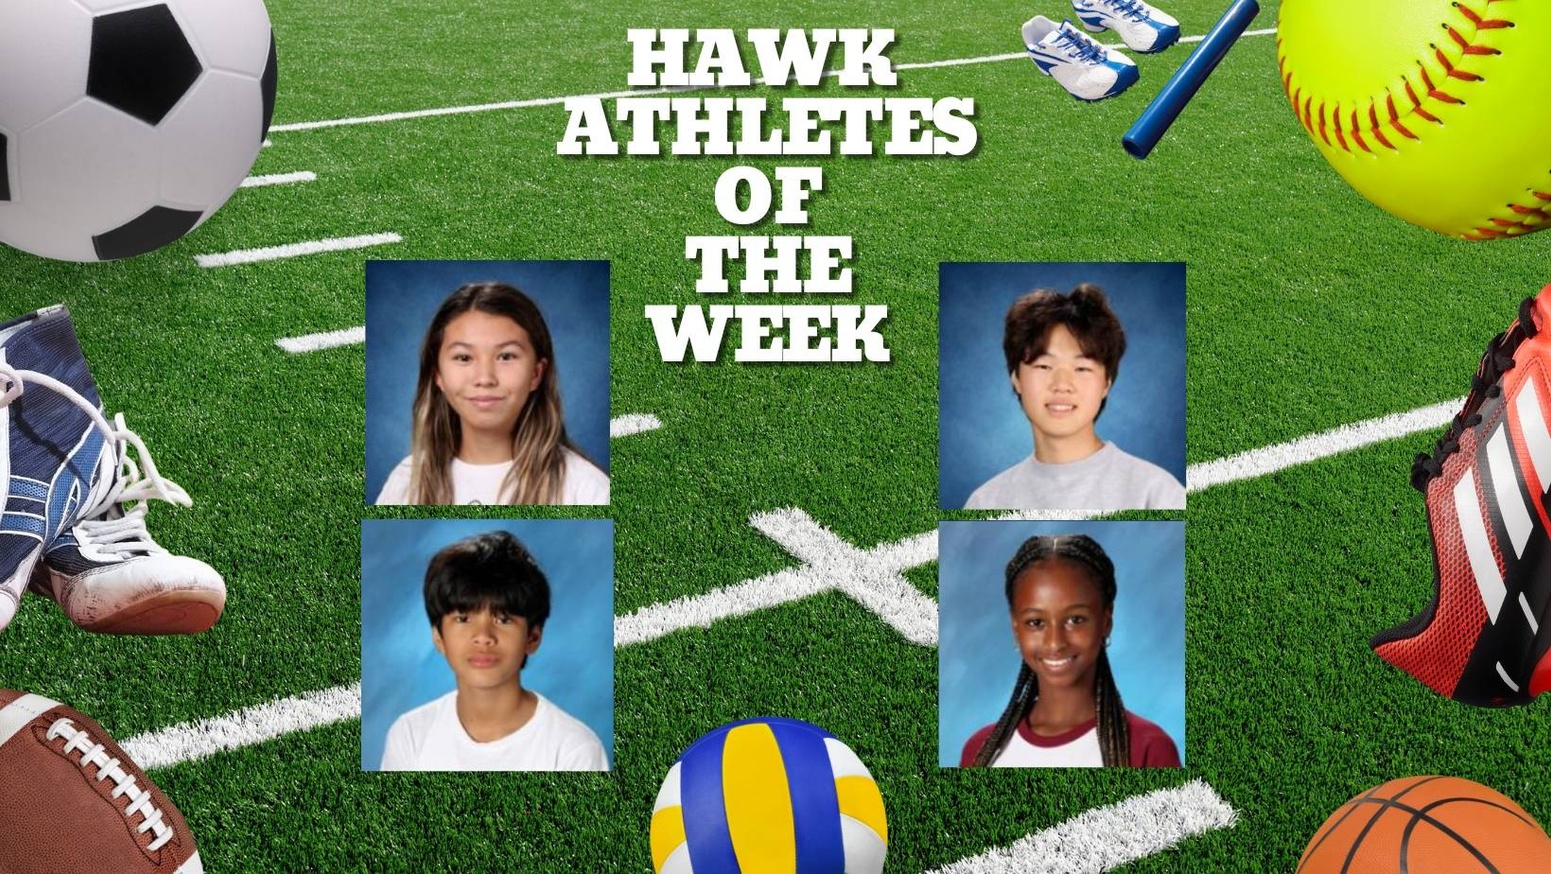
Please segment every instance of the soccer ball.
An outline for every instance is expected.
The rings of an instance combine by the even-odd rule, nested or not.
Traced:
[[[881,874],[888,843],[885,810],[879,788],[854,752],[828,732],[800,720],[766,717],[729,724],[708,733],[691,745],[671,768],[657,798],[651,825],[651,847],[655,874],[741,874],[745,871],[781,870],[798,874]]]
[[[0,3],[0,241],[45,257],[76,261],[104,261],[135,256],[175,241],[208,218],[234,193],[256,158],[272,117],[276,80],[276,55],[269,18],[261,0],[28,0]]]

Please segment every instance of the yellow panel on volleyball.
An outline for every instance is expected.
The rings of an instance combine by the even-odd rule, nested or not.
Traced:
[[[790,804],[790,791],[782,756],[774,733],[768,724],[751,722],[728,731],[723,753],[723,775],[724,799],[728,826],[742,874],[796,874],[796,838],[794,817]]]
[[[848,776],[835,779],[840,814],[856,820],[871,829],[886,845],[887,839],[887,829],[884,803],[876,784],[869,776]]]
[[[650,832],[650,841],[654,871],[661,873],[670,854],[685,844],[686,836],[682,806],[675,805],[657,811],[653,814]]]

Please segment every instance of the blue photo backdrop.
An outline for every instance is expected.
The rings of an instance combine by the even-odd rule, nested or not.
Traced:
[[[1183,485],[1186,465],[1185,346],[1185,264],[1172,262],[1150,263],[942,263],[939,270],[939,482],[941,507],[960,509],[975,488],[1033,453],[1031,426],[1010,386],[1002,344],[1006,311],[1017,298],[1037,288],[1067,293],[1082,282],[1094,283],[1105,292],[1126,333],[1127,348],[1096,430],[1101,438],[1170,472]]]
[[[423,598],[424,572],[434,553],[457,540],[494,530],[507,530],[526,546],[549,580],[552,608],[539,648],[522,671],[522,682],[589,726],[600,738],[613,764],[613,523],[609,520],[366,520],[362,522],[362,769],[375,771],[380,766],[387,730],[401,714],[454,690],[456,681],[444,657],[434,647]]]
[[[997,720],[1007,705],[1021,664],[1021,656],[1015,644],[1005,594],[1005,566],[1025,540],[1036,535],[1085,534],[1097,540],[1116,566],[1117,584],[1114,623],[1109,651],[1111,665],[1125,708],[1159,725],[1170,735],[1185,762],[1185,647],[1184,522],[1165,521],[1125,522],[1052,522],[982,521],[940,523],[939,764],[957,768],[964,745],[974,732]]]
[[[454,290],[467,282],[500,281],[516,286],[536,303],[551,333],[566,425],[570,438],[606,473],[609,467],[609,266],[605,261],[367,261],[366,266],[366,503],[374,501],[392,469],[410,453],[411,411],[418,374],[420,347],[435,311]]]

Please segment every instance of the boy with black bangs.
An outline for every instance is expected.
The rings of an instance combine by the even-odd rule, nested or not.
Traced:
[[[456,690],[401,716],[388,732],[381,770],[452,771],[501,771],[608,770],[605,750],[593,730],[521,683],[521,670],[539,647],[550,610],[550,592],[546,577],[523,545],[508,532],[494,531],[459,541],[437,552],[427,567],[424,596],[434,644],[456,675]]]
[[[1095,424],[1104,407],[1126,347],[1124,330],[1100,288],[1084,282],[1068,294],[1039,289],[1018,299],[1007,312],[1003,346],[1010,383],[1031,425],[1035,450],[1030,457],[990,479],[970,494],[965,509],[1079,509],[1083,510],[1184,509],[1185,490],[1171,474],[1154,464],[1128,454],[1097,436]]]

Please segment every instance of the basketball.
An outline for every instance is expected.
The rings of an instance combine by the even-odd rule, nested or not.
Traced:
[[[1298,863],[1297,874],[1390,874],[1456,874],[1471,871],[1526,874],[1551,870],[1551,841],[1540,825],[1511,799],[1493,789],[1465,779],[1441,776],[1399,778],[1355,797],[1330,816],[1314,835]]]

